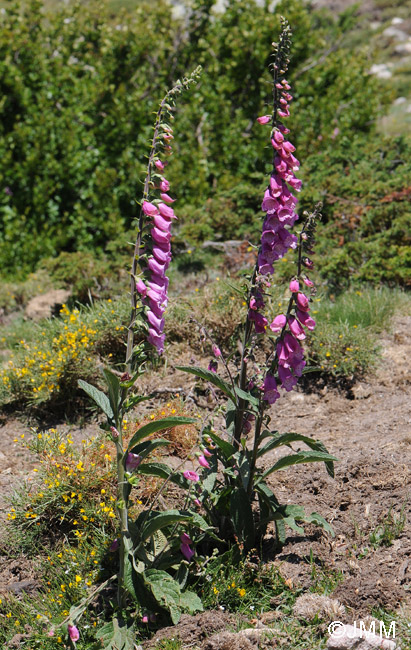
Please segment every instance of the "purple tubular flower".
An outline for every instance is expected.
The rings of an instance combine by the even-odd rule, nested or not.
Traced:
[[[210,466],[204,455],[200,455],[202,456],[199,456],[198,461],[201,466],[205,468],[210,468]]]
[[[263,387],[263,399],[270,404],[272,404],[281,396],[277,389],[277,385],[274,376],[269,373],[268,372],[264,380]]]
[[[266,327],[268,323],[267,319],[261,314],[258,312],[251,309],[250,309],[248,313],[248,316],[249,320],[253,321],[255,326],[255,330],[257,334],[262,333],[264,333]]]
[[[136,284],[136,288],[138,293],[143,297],[146,297],[147,293],[147,288],[144,282],[140,279],[139,279]]]
[[[191,539],[187,533],[182,533],[180,536],[180,541],[184,544],[192,544],[192,540]]]
[[[115,552],[118,550],[119,546],[119,542],[118,538],[115,538],[111,544],[109,548],[110,553],[111,552]]]
[[[138,467],[141,463],[142,459],[140,455],[129,452],[126,459],[125,468],[127,472],[131,472],[138,468]]]
[[[299,310],[305,312],[309,311],[309,301],[308,297],[304,294],[302,293],[298,293],[296,298],[296,302]]]
[[[290,369],[279,366],[278,371],[279,378],[281,382],[281,386],[288,392],[294,388],[297,383],[297,377],[293,375]]]
[[[215,359],[211,359],[208,366],[208,370],[212,372],[216,373],[218,368],[218,363]]]
[[[182,543],[180,546],[180,550],[183,555],[187,561],[191,560],[195,553],[193,549],[187,544]]]

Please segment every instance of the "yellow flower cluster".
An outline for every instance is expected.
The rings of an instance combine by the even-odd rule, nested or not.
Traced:
[[[63,322],[62,331],[52,339],[51,346],[45,332],[41,332],[42,338],[35,344],[30,344],[21,339],[16,355],[12,355],[6,368],[0,371],[0,382],[6,390],[11,389],[30,394],[33,399],[47,399],[54,392],[59,391],[61,380],[73,362],[86,358],[97,341],[97,330],[87,326],[82,320],[81,315],[78,309],[69,310],[64,304],[60,312]]]

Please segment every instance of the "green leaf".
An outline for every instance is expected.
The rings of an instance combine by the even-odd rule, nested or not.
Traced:
[[[172,620],[174,624],[177,624],[180,618],[181,612],[179,607],[181,594],[179,585],[169,574],[164,571],[153,569],[148,569],[144,574],[145,583],[160,607],[169,611]]]
[[[327,462],[337,461],[338,459],[328,453],[313,451],[305,451],[288,455],[278,460],[271,468],[264,472],[261,478],[265,478],[272,473],[290,466],[303,463],[314,462]]]
[[[118,377],[108,369],[104,369],[103,371],[108,387],[109,399],[116,421],[118,418],[118,414],[120,402],[120,383]]]
[[[236,452],[236,448],[229,442],[224,440],[215,433],[209,432],[208,435],[219,448],[221,451],[225,459],[227,460],[233,456]]]
[[[130,450],[133,454],[138,454],[143,460],[158,447],[167,446],[172,443],[168,440],[164,439],[160,439],[150,440],[145,441],[137,445]]]
[[[232,438],[234,435],[235,426],[236,412],[236,406],[234,402],[229,398],[226,405],[226,413],[225,417],[226,425],[226,431],[228,435]]]
[[[243,400],[249,402],[255,409],[252,410],[257,410],[259,406],[259,400],[249,392],[244,391],[237,386],[236,385],[235,390],[236,394]]]
[[[88,383],[83,380],[79,379],[78,382],[79,387],[83,389],[86,394],[90,396],[110,420],[114,420],[114,414],[108,398],[103,392]]]
[[[304,521],[308,523],[313,523],[322,528],[328,532],[334,537],[335,535],[334,531],[331,525],[319,514],[313,511],[310,515],[306,515]]]
[[[286,529],[285,524],[283,520],[277,520],[279,521],[275,521],[275,527],[277,539],[278,543],[282,546],[285,544],[286,540]]]
[[[138,468],[138,473],[146,475],[155,476],[164,479],[169,479],[175,484],[183,488],[187,488],[188,481],[184,477],[181,472],[176,472],[164,463],[150,462],[141,464]]]
[[[176,369],[192,374],[213,384],[229,397],[233,403],[236,403],[236,399],[231,387],[227,382],[220,378],[217,374],[213,372],[199,367],[191,366],[176,366]]]
[[[184,610],[188,611],[189,614],[194,614],[195,612],[199,612],[203,611],[203,607],[202,602],[198,595],[191,591],[186,591],[181,594],[180,599],[180,607]]]
[[[132,437],[128,445],[128,451],[132,448],[142,439],[156,432],[168,429],[173,427],[198,422],[195,418],[184,417],[180,416],[171,416],[159,420],[155,420],[141,427]]]
[[[127,625],[127,623],[114,617],[114,619],[102,627],[97,633],[97,637],[101,643],[102,650],[134,650],[135,647],[136,635],[132,625]]]
[[[326,447],[319,441],[298,433],[288,433],[280,434],[276,431],[271,434],[268,432],[264,432],[265,438],[271,436],[272,439],[263,447],[257,452],[257,458],[259,458],[268,452],[283,445],[289,446],[291,442],[297,442],[295,441],[304,442],[309,447],[314,450],[325,453],[328,453]],[[334,478],[334,467],[333,462],[325,462],[327,471],[332,478]]]
[[[127,412],[129,410],[140,403],[147,400],[151,399],[151,396],[139,396],[135,395],[137,396],[132,396],[127,399],[127,400],[124,404],[124,408]]]
[[[174,523],[176,523],[190,520],[190,515],[182,513],[181,511],[176,510],[164,512],[150,516],[140,531],[141,539],[143,542],[152,536],[156,531],[166,527]]]
[[[244,488],[238,488],[232,491],[230,502],[230,514],[234,529],[235,532],[240,541],[244,542],[246,548],[249,549],[253,547],[255,535],[253,514],[250,502],[247,494]]]

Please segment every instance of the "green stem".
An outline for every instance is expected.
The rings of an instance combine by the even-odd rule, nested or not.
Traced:
[[[128,526],[128,519],[127,500],[124,461],[123,439],[121,427],[118,427],[119,436],[116,442],[117,458],[117,477],[118,485],[117,489],[118,501],[117,509],[120,522],[120,550],[118,580],[118,606],[121,612],[124,608],[126,604],[126,593],[124,584],[124,580],[126,557],[126,553],[125,538],[129,535]]]
[[[254,440],[252,456],[250,467],[249,480],[247,487],[247,495],[250,500],[253,491],[255,471],[256,471],[257,455],[260,443],[261,429],[263,421],[263,416],[264,406],[260,400],[259,414],[256,420]]]

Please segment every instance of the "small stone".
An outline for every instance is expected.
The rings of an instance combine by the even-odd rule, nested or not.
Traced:
[[[395,27],[387,27],[387,28],[383,30],[382,34],[386,37],[395,39],[399,41],[404,41],[408,40],[408,34],[405,32]]]
[[[398,25],[403,23],[405,21],[402,18],[398,17],[394,17],[391,22],[392,25]]]
[[[402,96],[397,98],[396,98],[393,103],[394,106],[400,105],[407,102],[407,98]]]

